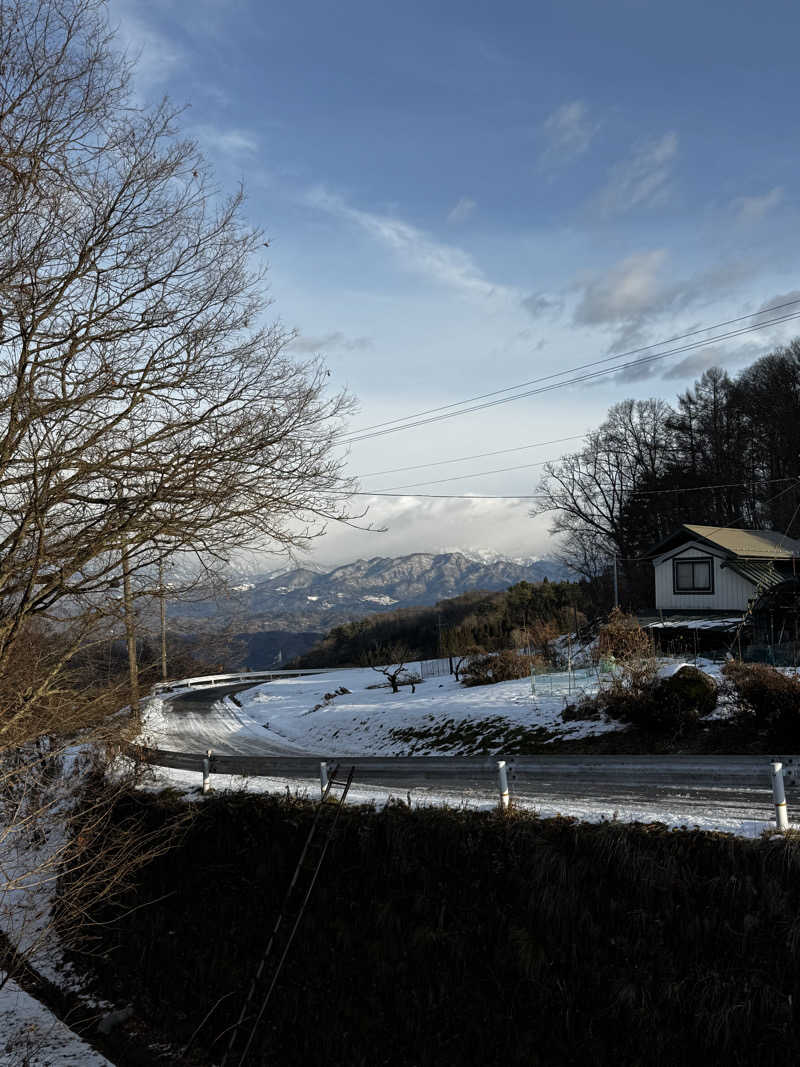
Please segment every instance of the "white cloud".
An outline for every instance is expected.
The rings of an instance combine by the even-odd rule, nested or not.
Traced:
[[[437,241],[420,229],[398,218],[365,211],[349,206],[344,199],[321,188],[316,188],[307,195],[308,203],[356,225],[376,241],[395,255],[405,268],[458,291],[464,296],[486,300],[494,298],[517,301],[520,297],[512,288],[489,281],[468,253],[457,247]]]
[[[382,533],[361,531],[341,524],[329,524],[327,534],[314,545],[312,560],[320,565],[334,565],[362,558],[403,555],[414,552],[440,552],[482,546],[510,556],[527,556],[543,554],[552,549],[548,532],[549,516],[529,518],[530,500],[430,499],[409,496],[392,499],[379,497],[363,498],[370,508],[366,520],[387,531]]]
[[[572,317],[576,325],[608,327],[614,331],[609,352],[622,351],[645,343],[645,328],[660,316],[683,311],[691,307],[711,304],[723,294],[728,294],[755,272],[753,265],[744,261],[724,262],[687,277],[679,278],[669,277],[667,250],[656,249],[628,256],[603,273],[579,282],[574,288],[580,294]],[[630,375],[649,376],[650,370],[640,375],[638,369],[632,369]]]
[[[373,343],[370,338],[366,337],[347,338],[340,330],[316,337],[305,337],[300,334],[287,346],[295,351],[303,353],[317,353],[332,349],[341,349],[349,351],[362,351],[371,348]]]
[[[800,309],[800,290],[793,290],[778,294],[762,304],[751,320],[751,324],[755,325],[779,318],[797,313]],[[796,324],[789,327],[793,332],[797,331]],[[780,329],[780,324],[776,324],[776,328]]]
[[[661,368],[661,377],[666,380],[679,380],[698,377],[706,370],[713,366],[728,367],[753,361],[764,354],[764,345],[757,340],[748,340],[740,344],[724,345],[712,345],[695,351],[676,364],[671,364],[665,368]]]
[[[477,206],[476,201],[468,197],[461,197],[459,200],[447,215],[447,221],[451,223],[460,223],[466,221],[474,212]]]
[[[254,134],[246,130],[234,128],[228,129],[221,129],[206,125],[193,127],[191,132],[207,150],[226,155],[248,155],[256,153],[259,147],[258,141]]]
[[[643,316],[661,307],[667,294],[660,274],[667,257],[665,249],[658,249],[632,255],[621,261],[603,275],[591,279],[582,286],[582,293],[574,315],[575,323],[583,325],[613,324],[639,319]]]
[[[777,186],[761,196],[739,197],[733,201],[733,206],[740,220],[746,222],[753,222],[758,221],[780,204],[784,198],[784,190],[782,186]]]
[[[665,201],[669,196],[673,165],[678,153],[678,134],[671,130],[658,139],[649,141],[636,148],[629,157],[612,168],[607,185],[601,190],[596,199],[596,205],[601,214],[606,216],[620,214],[639,208],[655,206]]]
[[[599,127],[599,123],[590,119],[585,103],[579,99],[562,104],[547,118],[542,127],[547,144],[540,155],[540,164],[545,167],[556,167],[567,163],[581,155],[587,151]]]
[[[184,64],[186,59],[184,51],[172,40],[143,19],[134,0],[113,0],[110,6],[111,23],[117,25],[119,43],[130,58],[136,61],[133,82],[136,92],[141,96],[147,96],[162,88],[176,69]]]
[[[522,299],[521,304],[533,318],[537,319],[546,315],[558,315],[563,309],[563,300],[558,294],[554,295],[541,292],[535,292]]]

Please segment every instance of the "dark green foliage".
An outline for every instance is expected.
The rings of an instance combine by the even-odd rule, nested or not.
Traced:
[[[688,710],[694,710],[701,719],[715,710],[718,698],[718,689],[714,679],[704,672],[693,666],[685,665],[670,676],[661,679],[658,689],[666,700],[680,704]]]
[[[530,675],[532,666],[536,665],[536,658],[514,651],[502,651],[495,654],[489,654],[472,658],[467,667],[463,668],[461,674],[463,683],[466,687],[485,685],[524,678]]]
[[[650,677],[644,671],[633,686],[617,681],[593,697],[589,697],[565,710],[562,716],[565,720],[597,718],[601,710],[612,719],[627,723],[653,735],[681,736],[697,726],[700,719],[713,711],[717,703],[717,688],[712,678],[696,668],[687,665],[671,676],[662,678]]]
[[[738,714],[746,720],[750,720],[755,729],[763,732],[776,744],[800,744],[800,677],[796,674],[786,674],[766,664],[731,662],[725,664],[723,673]]]
[[[494,650],[531,644],[534,648],[546,652],[548,642],[558,634],[574,628],[576,616],[580,624],[585,623],[586,615],[595,615],[598,609],[591,584],[587,582],[544,582],[533,584],[523,581],[509,588],[507,592],[472,592],[441,601],[433,607],[412,608],[378,613],[335,628],[309,651],[292,662],[296,666],[363,666],[376,662],[376,651],[402,645],[414,660],[460,654],[473,646]],[[387,653],[383,663],[392,657]]]
[[[792,838],[751,841],[654,825],[581,824],[572,820],[391,806],[382,811],[347,808],[261,1033],[253,1062],[303,1066],[320,1061],[399,1067],[446,1065],[624,1065],[727,1064],[736,1067],[786,1067],[797,1046],[800,997],[800,845]],[[209,800],[198,812],[181,847],[151,863],[128,901],[85,917],[99,922],[91,964],[108,990],[184,1043],[222,996],[197,1038],[198,1063],[219,1062],[221,1042],[213,1042],[233,1021],[267,938],[309,825],[313,807],[302,801],[243,795]],[[140,815],[149,830],[170,817],[171,806],[151,797]]]

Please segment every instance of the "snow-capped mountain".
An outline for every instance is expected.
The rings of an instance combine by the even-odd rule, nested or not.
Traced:
[[[500,557],[482,559],[460,552],[418,553],[397,558],[377,557],[362,559],[321,573],[306,567],[260,575],[252,572],[231,577],[228,594],[222,601],[171,605],[170,617],[199,617],[235,625],[239,622],[243,630],[324,631],[335,625],[377,612],[407,607],[433,604],[441,599],[476,590],[490,591],[503,589],[519,581],[568,580],[574,577],[563,565],[548,559],[511,560]]]

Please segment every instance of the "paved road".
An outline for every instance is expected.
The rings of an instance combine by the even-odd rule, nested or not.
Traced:
[[[558,807],[565,812],[582,810],[595,803],[613,811],[634,809],[655,818],[664,813],[689,821],[705,815],[747,820],[774,819],[768,773],[770,764],[765,756],[534,756],[508,757],[512,792],[518,799],[546,808]],[[150,753],[151,763],[200,772],[206,748],[213,748],[215,773],[285,778],[317,788],[320,759],[332,759],[328,753],[305,754],[244,733],[232,702],[218,703],[221,696],[248,687],[240,685],[208,694],[193,693],[166,704],[172,722],[169,731],[161,736],[158,750]],[[404,796],[408,790],[420,800],[427,794],[476,799],[496,797],[497,757],[354,757],[340,761],[357,765],[355,784]],[[800,794],[793,806],[794,789],[789,789],[790,818],[794,807],[800,814]]]

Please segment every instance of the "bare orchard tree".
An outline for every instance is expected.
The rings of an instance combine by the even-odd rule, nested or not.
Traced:
[[[219,559],[246,544],[299,545],[322,530],[327,519],[346,519],[346,490],[334,446],[350,401],[327,391],[328,373],[319,362],[298,362],[286,347],[292,335],[265,320],[263,236],[242,222],[243,193],[222,199],[195,144],[177,136],[177,112],[166,103],[148,110],[134,108],[128,89],[129,67],[116,53],[96,0],[8,0],[0,10],[0,672],[32,617],[75,618],[100,610],[103,596],[157,561],[167,543],[172,553]],[[75,642],[66,645],[62,667],[80,642],[81,626],[74,626]],[[22,701],[31,710],[42,695],[34,686]],[[0,745],[6,728],[5,715],[0,716]]]
[[[412,655],[405,645],[394,645],[388,647],[376,648],[370,657],[370,664],[373,670],[387,678],[393,693],[398,693],[401,684],[411,684],[413,692],[418,678],[408,673],[407,664]]]

